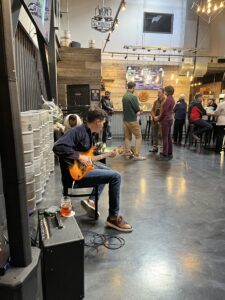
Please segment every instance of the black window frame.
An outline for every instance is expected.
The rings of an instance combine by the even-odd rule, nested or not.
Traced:
[[[144,12],[143,19],[143,33],[148,33],[165,34],[173,34],[173,28],[174,18],[174,14],[170,13],[166,13],[154,12]],[[146,17],[144,17],[148,14],[160,15],[164,15],[171,16],[171,27],[169,32],[155,31],[149,31],[151,30],[146,31],[145,24]]]

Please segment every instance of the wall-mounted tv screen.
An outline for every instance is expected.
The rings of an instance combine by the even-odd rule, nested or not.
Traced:
[[[160,67],[150,67],[132,66],[128,66],[127,69],[126,76],[126,80],[127,82],[132,81],[136,83],[136,87],[134,87],[138,90],[157,90],[163,87],[163,69]]]
[[[32,19],[38,28],[42,35],[46,41],[47,43],[49,40],[50,22],[51,14],[51,10],[52,0],[23,0],[26,10],[30,15]]]
[[[154,13],[144,12],[144,19],[143,32],[148,33],[158,33],[171,34],[173,31],[173,14],[158,13]]]

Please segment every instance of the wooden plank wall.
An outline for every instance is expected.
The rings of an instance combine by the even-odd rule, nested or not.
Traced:
[[[58,91],[58,103],[63,105],[67,105],[67,95],[66,93],[67,89],[66,85],[85,84],[89,84],[90,89],[100,89],[101,85],[101,49],[77,48],[67,47],[63,47],[59,49],[60,60],[57,65]],[[99,104],[94,102],[90,104],[93,106]]]
[[[122,111],[122,97],[126,90],[126,74],[127,66],[143,65],[151,66],[151,64],[147,62],[134,62],[106,60],[102,60],[102,75],[106,90],[111,90],[111,98],[114,104],[115,109],[118,111]],[[175,79],[172,80],[171,77],[172,73],[174,73],[174,79],[178,74],[178,67],[176,66],[163,65],[164,73],[164,87],[169,84],[174,86],[175,90],[175,94],[174,94],[176,101],[180,94],[185,94],[187,101],[189,100],[190,86],[190,80],[185,76],[179,76],[179,80],[176,85]],[[153,102],[157,97],[157,91],[152,90],[146,91],[148,94],[148,98],[147,102],[143,103],[144,110],[149,110]],[[138,95],[141,91],[134,92]]]

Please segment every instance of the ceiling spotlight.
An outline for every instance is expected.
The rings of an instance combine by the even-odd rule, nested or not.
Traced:
[[[155,54],[153,60],[154,62],[156,59]]]
[[[150,49],[146,50],[149,52],[152,50]]]
[[[168,62],[170,62],[170,55],[168,58]]]
[[[118,23],[118,19],[116,19],[115,21],[115,25],[117,28],[119,24]]]
[[[125,59],[127,59],[128,55],[126,54],[124,58]]]
[[[163,49],[163,53],[166,53],[166,49]]]
[[[121,8],[123,11],[126,10],[126,3],[127,2],[123,1]]]
[[[140,60],[140,56],[138,54],[137,60]]]

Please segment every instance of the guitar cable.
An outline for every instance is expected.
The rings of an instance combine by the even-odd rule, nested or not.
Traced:
[[[94,252],[98,253],[100,247],[103,246],[108,249],[111,250],[117,250],[121,248],[125,245],[125,239],[119,236],[112,235],[108,234],[102,234],[87,230],[82,232],[85,240],[85,244],[84,244],[88,249],[88,250],[85,256],[86,258],[90,254]]]

